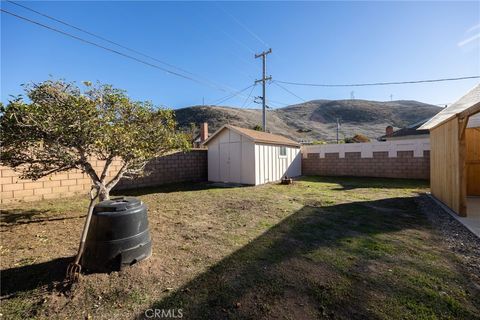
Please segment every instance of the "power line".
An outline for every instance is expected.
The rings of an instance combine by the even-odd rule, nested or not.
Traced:
[[[242,108],[244,108],[246,104],[249,100],[251,96],[251,94],[252,94],[256,84],[255,83],[252,87],[252,88],[248,96],[244,102],[242,106]]]
[[[114,45],[142,56],[153,60],[184,72],[189,74],[194,75],[188,71],[180,68],[168,63],[151,56],[113,41],[84,29],[81,28],[59,19],[48,15],[16,2],[8,0],[5,1],[20,7],[52,20],[82,32]]]
[[[255,51],[249,46],[243,42],[238,39],[237,39],[233,36],[227,32],[222,28],[218,29],[224,34],[234,41],[238,44],[240,45],[250,52],[250,53],[255,54]],[[226,11],[221,8],[219,9],[222,9],[225,13],[229,14]],[[219,7],[218,4],[217,7]],[[204,20],[206,20],[205,18]]]
[[[242,46],[246,49],[251,53],[255,54],[255,51],[246,44],[239,40],[234,37],[225,31],[226,30],[221,29],[219,30],[231,39],[237,43]]]
[[[278,101],[274,100],[273,100],[269,98],[268,101],[270,105],[271,106],[276,108],[280,108],[280,106],[273,105],[276,104],[277,104],[285,106],[289,106],[291,104],[287,103]],[[271,103],[273,102],[274,104]]]
[[[273,101],[273,103],[278,104],[285,106],[291,105],[288,103],[286,103],[270,99],[269,98],[270,105]]]
[[[303,101],[304,102],[306,102],[306,100],[294,93],[288,89],[282,86],[278,83],[277,82],[276,80],[275,80],[271,82],[280,88],[294,96],[299,99]]]
[[[389,82],[363,83],[357,84],[317,84],[307,83],[291,82],[285,81],[275,80],[276,82],[285,84],[303,86],[327,87],[351,87],[372,86],[395,85],[407,84],[430,83],[437,82],[454,81],[480,78],[480,76],[464,76],[466,77],[448,78],[437,79],[419,80],[411,81]]]
[[[124,53],[116,50],[96,43],[63,31],[30,19],[16,14],[0,8],[0,11],[20,19],[42,27],[47,29],[61,34],[79,41],[102,49],[116,54],[121,56],[135,61],[148,66],[161,70],[169,74],[173,75],[195,82],[199,84],[206,85],[221,91],[226,92],[228,91],[224,89],[216,86],[214,86],[196,79],[165,68],[148,62],[130,55]],[[234,92],[236,96],[238,91],[234,89],[230,92]]]
[[[238,116],[240,114],[240,110],[244,108],[248,101],[250,101],[249,105],[251,104],[253,99],[250,99],[252,93],[255,87],[255,85],[253,85],[247,98],[244,102],[241,108],[231,108],[235,115],[236,116]]]
[[[246,31],[254,38],[260,42],[266,47],[268,48],[269,46],[266,42],[262,40],[259,36],[252,31],[245,25],[241,22],[234,16],[230,13],[225,10],[224,8],[219,5],[217,5],[217,6],[242,28]]]
[[[224,92],[228,92],[222,86],[215,82],[207,79],[181,68],[166,62],[144,53],[116,42],[92,32],[76,26],[63,20],[54,17],[41,12],[19,3],[12,1],[8,0],[6,1],[10,3],[30,11],[54,21],[62,24],[99,39],[134,53],[162,64],[199,78],[216,86],[220,90]],[[232,87],[227,89],[232,90]]]
[[[164,68],[150,63],[132,56],[123,53],[118,51],[101,45],[82,38],[63,31],[57,29],[43,24],[25,17],[16,14],[0,8],[0,11],[6,13],[15,17],[23,20],[37,25],[55,32],[59,33],[77,40],[94,46],[111,52],[138,62],[161,70],[167,73],[181,77],[188,80],[194,81],[201,84],[203,83],[195,79],[173,71]]]
[[[256,85],[254,84],[251,85],[241,90],[231,94],[227,96],[216,100],[212,105],[217,105],[224,102],[229,100],[236,96],[241,94],[243,92]]]
[[[171,67],[188,74],[201,78],[203,82],[191,77],[187,77],[181,74],[159,67],[129,56],[128,57],[137,61],[160,69],[168,73],[173,74],[200,84],[206,85],[223,92],[235,92],[238,90],[227,86],[223,86],[213,81],[207,79],[183,69],[136,50],[125,46],[101,36],[86,30],[73,25],[69,23],[20,4],[7,0],[9,2],[28,10],[75,29],[122,48],[129,51]],[[1,10],[16,17],[36,24],[49,29],[88,43],[115,53],[120,54],[126,57],[128,56],[121,53],[94,43],[69,34],[64,32],[29,19],[9,12],[5,10]]]
[[[238,59],[242,62],[249,65],[251,67],[257,67],[253,63],[238,55],[237,51],[233,49],[232,49],[228,46],[221,46],[221,50],[222,50],[229,53],[230,54],[234,57]],[[235,39],[232,35],[228,34],[220,27],[214,29],[217,31],[226,35],[233,40],[242,46],[246,47],[247,51],[251,52],[250,53],[254,52],[251,48],[247,46],[239,40]],[[200,14],[199,18],[204,21],[205,24],[212,22],[201,15]],[[240,72],[248,77],[253,79],[255,78],[250,75],[243,72]],[[209,36],[213,36],[209,33],[208,34]],[[217,38],[213,38],[211,39],[215,39]],[[239,71],[238,68],[237,71]]]
[[[240,94],[245,90],[239,90],[225,86],[225,88],[215,85],[213,81],[208,80],[210,83],[205,82],[165,68],[113,49],[96,43],[66,32],[25,17],[19,15],[3,9],[0,9],[0,11],[20,19],[61,34],[79,41],[105,50],[146,65],[163,71],[169,74],[177,76],[194,82],[199,84],[208,86],[217,90],[224,92],[232,92],[232,98],[237,95],[246,97],[248,96]],[[101,36],[95,34],[56,18],[50,16],[20,4],[7,0],[11,3],[63,24],[95,37],[130,51],[172,67],[195,76],[194,74],[145,54],[138,51],[122,45]]]

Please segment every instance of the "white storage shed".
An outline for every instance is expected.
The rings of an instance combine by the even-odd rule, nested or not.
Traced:
[[[225,125],[218,130],[204,142],[208,149],[208,180],[214,182],[241,183],[239,184],[258,185],[281,180],[285,176],[292,177],[301,176],[301,159],[300,144],[283,136],[247,129],[229,125]]]

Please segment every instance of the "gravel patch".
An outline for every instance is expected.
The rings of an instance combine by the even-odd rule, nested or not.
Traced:
[[[460,258],[475,286],[480,290],[480,238],[475,235],[458,221],[427,196],[423,195],[419,199],[420,208],[427,217],[433,226],[441,234],[441,239],[447,246],[451,250]]]

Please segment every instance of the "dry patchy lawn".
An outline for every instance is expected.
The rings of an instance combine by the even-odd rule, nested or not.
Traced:
[[[272,318],[299,319],[329,318],[351,319],[475,319],[480,315],[480,283],[466,271],[462,260],[447,248],[418,206],[419,193],[428,188],[422,181],[308,177],[290,186],[270,185],[255,187],[215,188],[205,183],[174,185],[128,193],[140,198],[148,205],[151,232],[154,244],[152,257],[120,272],[84,275],[69,297],[58,290],[67,263],[76,250],[87,204],[86,197],[26,203],[4,208],[1,218],[1,269],[2,291],[1,312],[4,319],[45,318],[76,319],[122,319],[143,318],[146,309],[182,310],[184,319],[268,319]]]

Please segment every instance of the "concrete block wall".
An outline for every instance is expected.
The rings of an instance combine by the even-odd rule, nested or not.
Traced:
[[[382,177],[389,178],[430,179],[430,151],[424,149],[422,156],[414,156],[414,150],[411,151],[397,151],[394,157],[389,151],[372,152],[371,157],[362,157],[360,152],[345,152],[344,157],[340,157],[340,153],[325,153],[323,158],[317,153],[306,153],[302,159],[302,175],[340,176]]]
[[[122,179],[116,187],[116,190],[130,189],[153,186],[157,186],[169,183],[197,181],[206,181],[208,176],[207,173],[208,168],[207,161],[207,149],[197,149],[186,153],[177,153],[163,157],[154,159],[146,166],[145,170],[151,173],[142,177],[137,177],[133,179]]]
[[[87,193],[90,189],[91,183],[90,178],[85,174],[78,170],[73,170],[66,172],[51,175],[35,181],[18,179],[18,174],[11,169],[11,168],[0,166],[0,203],[5,204],[20,201],[33,201],[45,199],[52,199],[72,196],[81,193]],[[151,171],[150,175],[133,179],[122,179],[115,189],[131,189],[152,186],[156,186],[168,183],[194,181],[201,181],[207,179],[207,149],[196,149],[186,153],[179,152],[152,160],[147,166],[147,170]],[[119,169],[121,164],[118,160],[112,163],[109,172],[109,177],[112,177]],[[97,160],[93,162],[94,169],[98,172],[103,168],[104,161]]]
[[[302,146],[302,175],[345,176],[378,177],[393,178],[430,179],[430,143],[429,138],[421,138],[419,139],[413,139],[395,140],[383,142],[377,141],[366,143],[313,145]]]

